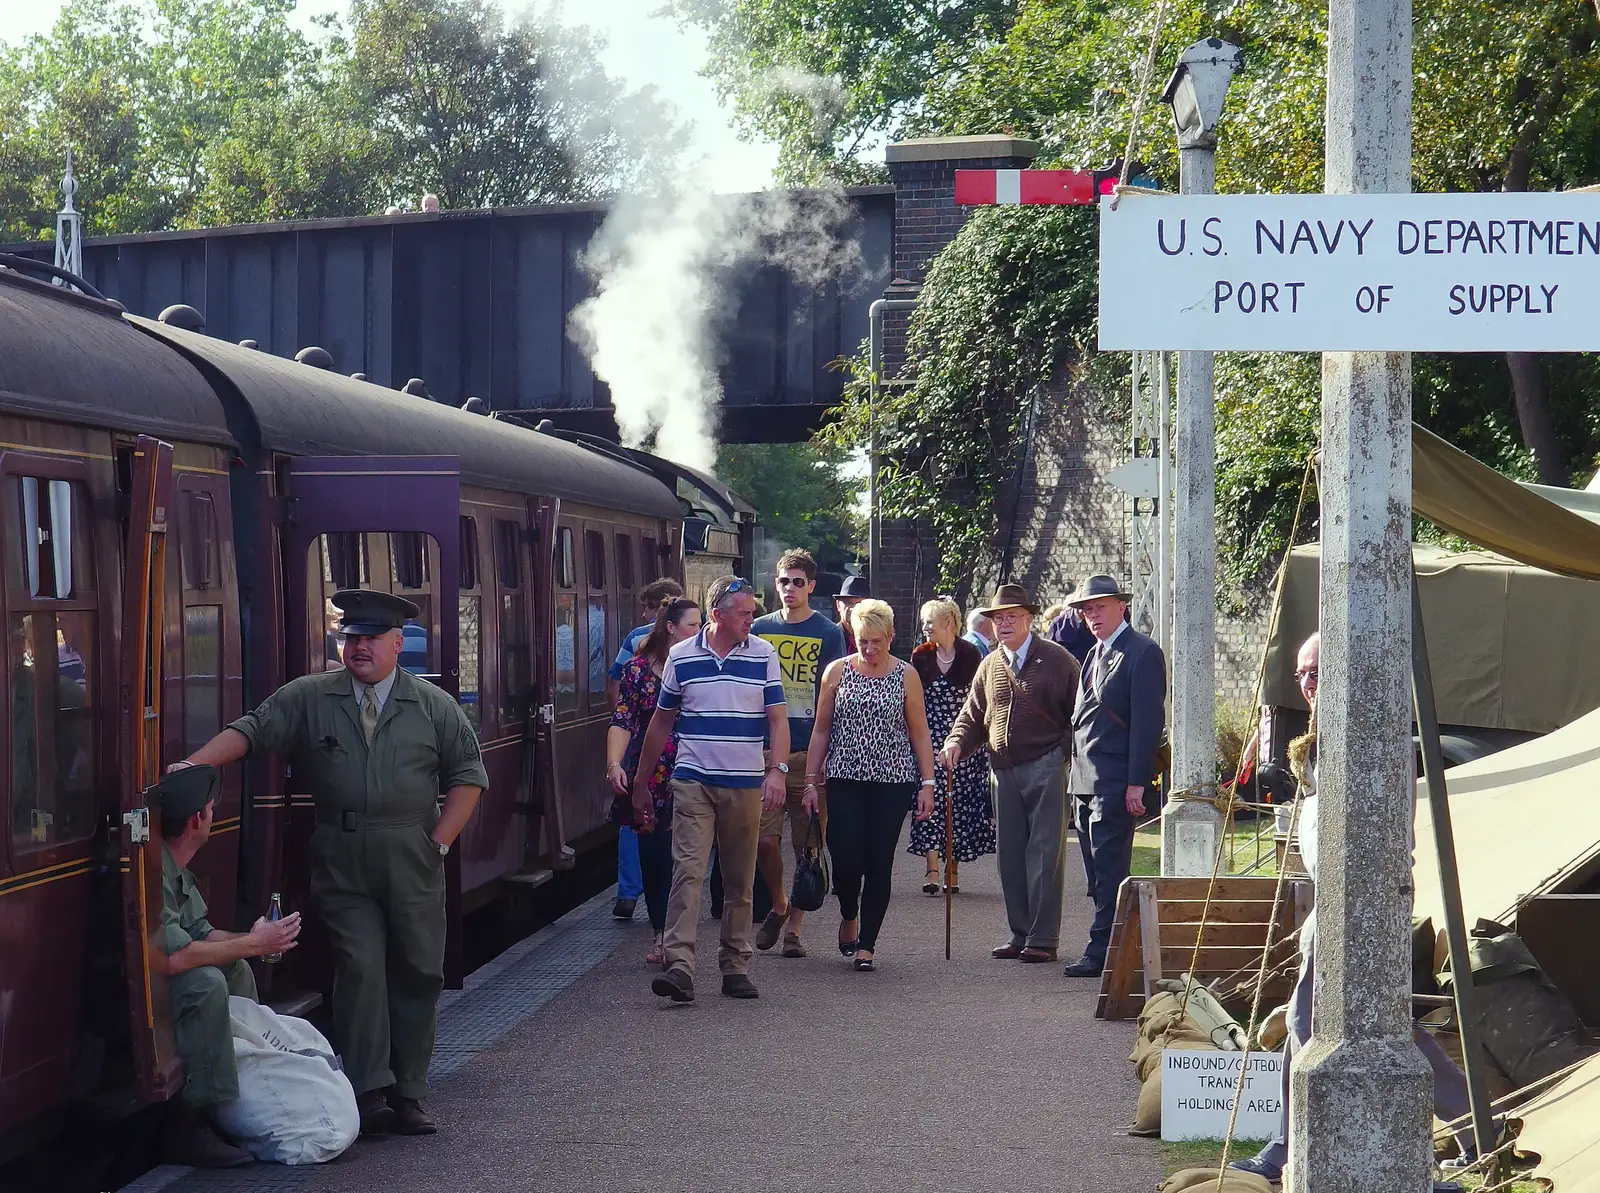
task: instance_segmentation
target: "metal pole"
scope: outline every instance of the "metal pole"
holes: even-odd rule
[[[878,298],[869,305],[869,478],[869,524],[868,561],[869,579],[875,594],[881,595],[881,578],[878,566],[881,538],[878,472],[877,399],[882,370],[884,313],[890,311],[909,311],[915,307],[917,300]]]
[[[1199,797],[1170,799],[1162,813],[1162,875],[1210,876],[1222,834],[1222,814],[1210,799],[1216,794],[1215,645],[1215,452],[1214,363],[1212,352],[1187,351],[1178,354],[1173,530],[1173,609],[1171,630],[1173,791]],[[1215,193],[1215,149],[1209,144],[1179,148],[1181,194]]]
[[[1411,581],[1412,627],[1412,680],[1414,704],[1436,852],[1441,896],[1444,904],[1452,986],[1461,1040],[1474,1136],[1479,1156],[1486,1156],[1494,1149],[1494,1131],[1479,1039],[1480,1024],[1470,962],[1468,942],[1434,694],[1417,578],[1413,569]]]
[[[1157,354],[1158,440],[1157,553],[1158,574],[1156,608],[1157,612],[1157,640],[1164,650],[1170,652],[1171,634],[1172,505],[1170,500],[1172,488],[1170,441],[1171,423],[1170,358],[1166,350]]]

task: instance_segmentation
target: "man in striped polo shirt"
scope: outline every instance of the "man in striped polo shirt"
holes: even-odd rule
[[[676,723],[679,744],[673,775],[673,876],[664,936],[665,971],[652,982],[653,992],[676,1002],[694,1001],[693,971],[701,889],[714,840],[718,845],[726,894],[721,925],[719,957],[723,995],[739,998],[759,997],[747,971],[754,951],[751,898],[762,809],[780,809],[784,805],[789,733],[779,660],[773,646],[750,633],[758,605],[750,581],[726,576],[712,583],[705,603],[710,622],[698,635],[671,648],[663,673],[658,703],[641,749],[633,793],[633,812],[639,832],[654,829],[654,801],[647,782]],[[763,746],[770,739],[772,765]]]

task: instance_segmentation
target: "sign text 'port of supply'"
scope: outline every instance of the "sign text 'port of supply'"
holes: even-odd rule
[[[1099,345],[1102,350],[1483,351],[1585,351],[1600,347],[1600,193],[1565,193],[1169,196],[1125,193],[1114,211],[1109,196],[1100,201]]]

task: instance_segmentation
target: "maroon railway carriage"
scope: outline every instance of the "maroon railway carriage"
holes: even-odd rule
[[[122,313],[117,306],[0,269],[0,618],[6,627],[0,753],[0,1159],[27,1148],[75,1101],[125,1087],[147,1102],[168,1098],[180,1083],[162,977],[148,963],[159,936],[160,827],[139,793],[162,771],[292,676],[337,665],[329,595],[344,586],[402,593],[423,611],[408,634],[402,664],[456,695],[478,726],[492,783],[449,861],[450,981],[460,984],[462,911],[492,899],[507,881],[535,883],[605,837],[606,669],[637,613],[637,589],[659,574],[682,576],[683,505],[670,487],[628,459]],[[273,890],[294,910],[305,905],[311,798],[281,757],[228,769],[212,838],[196,863],[216,923],[233,928],[262,913]],[[300,948],[269,975],[272,993],[325,988],[314,919]]]

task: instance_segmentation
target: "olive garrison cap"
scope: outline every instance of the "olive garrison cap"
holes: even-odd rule
[[[197,764],[181,768],[164,775],[151,791],[161,816],[173,819],[186,819],[204,809],[207,804],[217,798],[220,781],[220,773],[215,766]]]
[[[356,589],[337,591],[331,599],[332,604],[343,613],[337,630],[345,635],[374,636],[401,627],[410,619],[420,615],[420,608],[409,600],[383,592]]]

